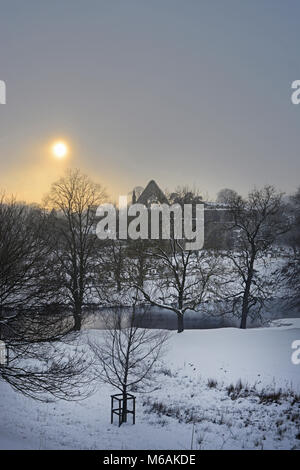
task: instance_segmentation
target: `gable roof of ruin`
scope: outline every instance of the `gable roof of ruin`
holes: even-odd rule
[[[147,206],[153,202],[162,203],[160,204],[164,203],[168,204],[168,200],[164,193],[162,191],[154,180],[151,180],[147,185],[146,187],[139,197],[137,201],[137,203],[143,204]]]

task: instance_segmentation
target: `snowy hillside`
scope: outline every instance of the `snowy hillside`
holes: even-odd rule
[[[294,365],[291,360],[292,351],[291,345],[294,340],[300,340],[300,319],[286,319],[281,321],[275,321],[270,328],[243,330],[233,328],[208,330],[190,330],[181,334],[171,333],[166,354],[155,372],[156,383],[152,393],[137,394],[137,423],[134,427],[129,423],[119,427],[110,424],[110,394],[114,392],[109,386],[100,384],[96,393],[85,401],[73,402],[38,403],[17,393],[4,382],[0,383],[1,402],[0,448],[47,449],[241,449],[283,449],[300,448],[300,365]],[[96,336],[104,334],[99,329],[81,333],[84,342],[88,335]]]

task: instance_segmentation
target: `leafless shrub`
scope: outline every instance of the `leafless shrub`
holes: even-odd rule
[[[99,342],[95,340],[90,340],[89,344],[94,356],[94,361],[93,368],[95,376],[99,378],[102,382],[108,383],[117,388],[123,395],[123,411],[122,422],[126,422],[126,412],[127,408],[126,397],[127,392],[147,387],[153,387],[152,379],[153,377],[152,371],[155,364],[163,352],[164,345],[167,339],[167,333],[160,330],[152,330],[140,327],[140,323],[143,315],[139,316],[136,311],[136,306],[133,305],[131,311],[126,313],[121,310],[117,310],[102,317],[106,327],[103,340]]]

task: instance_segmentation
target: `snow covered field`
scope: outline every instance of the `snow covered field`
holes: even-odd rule
[[[269,328],[242,330],[233,328],[202,330],[188,330],[181,334],[171,332],[166,354],[155,372],[156,382],[152,393],[137,394],[137,423],[134,427],[129,423],[120,427],[110,424],[110,395],[113,391],[111,387],[100,384],[96,393],[85,401],[71,402],[39,403],[16,393],[4,382],[0,382],[0,417],[0,448],[5,449],[241,449],[300,449],[300,365],[294,365],[291,360],[292,351],[291,345],[294,340],[300,340],[300,319],[275,320]],[[99,330],[93,330],[82,335],[99,335],[104,334]]]

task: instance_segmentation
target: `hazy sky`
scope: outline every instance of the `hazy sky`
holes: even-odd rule
[[[300,183],[299,133],[300,121],[300,106],[291,105],[291,82],[300,78],[300,0],[148,0],[0,0],[0,78],[7,84],[7,105],[0,105],[0,186],[18,194],[20,198],[38,201],[47,190],[50,183],[63,173],[66,167],[80,167],[105,186],[112,195],[125,194],[136,185],[145,186],[148,180],[155,179],[163,189],[186,183],[199,187],[213,197],[221,187],[231,187],[243,193],[253,186],[271,183],[286,191],[293,192]],[[49,152],[49,145],[57,138],[65,139],[72,149],[66,161],[56,161]]]

